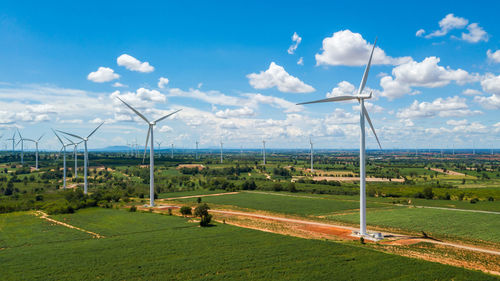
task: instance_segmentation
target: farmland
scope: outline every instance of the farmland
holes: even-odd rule
[[[55,217],[85,229],[104,234],[107,238],[97,239],[89,237],[83,238],[59,225],[51,225],[37,217],[31,224],[38,224],[37,228],[46,229],[34,243],[21,245],[11,237],[2,237],[2,243],[7,246],[0,254],[2,280],[97,280],[142,280],[147,275],[149,280],[174,280],[223,279],[272,280],[285,278],[289,280],[318,279],[327,279],[334,275],[339,280],[365,279],[436,280],[497,280],[493,276],[454,267],[386,254],[352,245],[315,240],[309,240],[267,233],[220,224],[207,228],[201,228],[183,218],[145,213],[133,213],[109,209],[94,208],[79,211],[75,214],[60,215]],[[9,224],[9,232],[22,232],[23,224],[12,224],[8,222],[22,218],[30,222],[33,216],[27,213],[2,214],[1,229]],[[51,237],[50,241],[43,241]]]

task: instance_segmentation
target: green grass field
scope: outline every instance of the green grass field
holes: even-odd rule
[[[84,239],[59,225],[52,225],[40,219],[24,213],[5,214],[0,216],[4,244],[11,245],[0,251],[0,275],[2,280],[236,280],[403,280],[499,280],[492,276],[460,268],[387,254],[352,245],[316,240],[309,240],[218,224],[213,227],[201,228],[183,218],[147,213],[131,213],[121,210],[94,208],[72,214],[57,217],[82,228],[109,235],[102,239],[93,239],[87,233]],[[23,233],[27,225],[35,224],[47,231],[40,232],[39,243],[27,244],[18,242],[31,237],[14,237],[16,233]],[[13,219],[19,223],[10,223]]]
[[[500,243],[500,214],[493,214],[475,213],[447,210],[400,207],[400,208],[371,211],[367,210],[367,221],[368,225],[387,227],[394,228],[416,232],[425,231],[426,233],[440,237],[444,237],[468,239],[476,239],[498,243]],[[355,223],[359,223],[359,212],[343,215],[334,215],[327,217],[332,220]]]

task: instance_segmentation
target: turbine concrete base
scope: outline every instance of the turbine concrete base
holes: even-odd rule
[[[358,237],[362,237],[365,239],[376,242],[384,239],[384,236],[381,234],[383,233],[375,232],[368,232],[364,235],[361,235],[359,231],[353,231],[351,235],[351,236]]]

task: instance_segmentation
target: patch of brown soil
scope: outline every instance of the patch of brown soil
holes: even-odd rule
[[[198,168],[198,170],[202,170],[206,167],[204,165],[198,164],[179,164],[177,168],[175,169],[190,168]]]
[[[97,238],[97,239],[101,238],[105,238],[104,236],[97,233],[86,230],[69,224],[50,218],[47,213],[41,211],[37,211],[33,214],[38,217],[42,219],[44,219],[53,223],[61,225],[68,228],[77,230],[88,233],[89,234],[93,236],[93,238]]]
[[[453,171],[447,170],[446,173],[443,169],[437,168],[430,168],[430,170],[446,174],[450,175],[465,176],[465,174]]]

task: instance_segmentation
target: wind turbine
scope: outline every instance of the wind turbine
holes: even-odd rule
[[[87,137],[83,137],[73,134],[65,132],[58,130],[57,131],[76,138],[82,140],[84,144],[84,194],[87,194],[88,188],[87,173],[88,175],[88,154],[87,145],[88,139],[105,123],[103,122],[93,130]]]
[[[172,142],[171,147],[171,159],[175,158],[174,157],[174,145]]]
[[[158,141],[156,142],[158,146],[158,151],[161,155],[161,147],[162,141]]]
[[[221,138],[220,145],[220,162],[222,165],[223,161],[223,143]]]
[[[195,159],[198,160],[198,149],[199,143],[200,142],[196,141],[196,146],[195,155]]]
[[[20,139],[17,144],[21,143],[21,165],[25,164],[24,163],[23,159],[24,155],[24,143],[25,139],[23,139],[23,137],[21,135],[19,130],[17,130],[18,134],[20,138]]]
[[[143,159],[143,163],[145,158],[148,145],[149,136],[151,135],[150,156],[150,206],[153,207],[154,205],[154,141],[153,130],[156,123],[161,121],[180,111],[181,109],[168,114],[154,121],[150,121],[142,114],[122,100],[123,99],[118,98],[119,100],[135,113],[146,122],[147,122],[149,127],[148,130]]]
[[[311,169],[311,173],[315,172],[314,171],[313,166],[313,143],[311,137],[310,138],[310,155]]]
[[[38,161],[39,151],[38,146],[39,142],[42,138],[44,135],[43,133],[37,140],[29,139],[25,139],[26,141],[30,141],[35,143],[36,151],[36,155],[35,153],[36,157],[34,158],[36,158],[35,169],[38,170]]]
[[[66,181],[67,181],[66,178],[66,146],[68,146],[68,145],[64,143],[57,133],[52,129],[54,133],[58,139],[61,143],[62,147],[61,149],[63,152],[63,187],[65,190],[67,186]]]
[[[264,140],[262,141],[263,145],[263,165],[266,165],[266,146],[265,148],[266,141]]]
[[[81,141],[77,143],[74,142],[70,139],[65,136],[64,136],[74,147],[73,151],[74,161],[74,178],[76,179],[78,177],[77,162],[77,146],[83,141]]]
[[[13,138],[6,139],[6,140],[12,141],[12,155],[16,154],[15,153],[15,144],[16,146],[15,139],[16,141],[15,136],[15,130],[12,137]]]
[[[366,174],[365,167],[366,163],[365,156],[366,151],[365,140],[365,119],[367,120],[374,134],[380,149],[381,147],[379,140],[364,104],[366,99],[370,99],[372,96],[372,92],[368,95],[362,95],[364,88],[366,84],[377,39],[375,41],[361,82],[356,96],[338,96],[320,100],[308,102],[300,103],[297,105],[316,103],[332,102],[352,100],[357,100],[360,104],[360,227],[359,236],[364,237],[370,237],[366,231]]]

